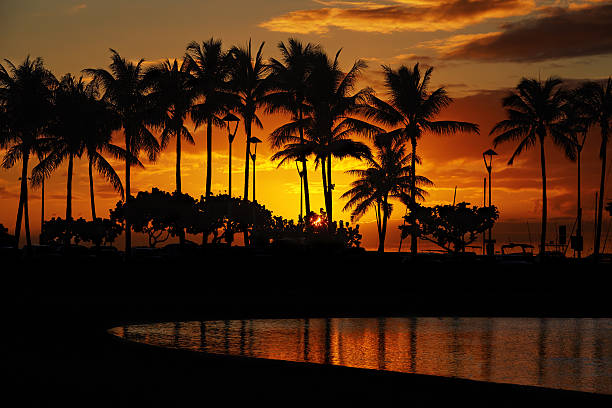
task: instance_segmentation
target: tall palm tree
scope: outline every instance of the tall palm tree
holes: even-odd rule
[[[304,113],[308,113],[308,106],[305,102],[309,74],[314,53],[320,51],[320,46],[309,43],[304,46],[300,41],[291,37],[286,44],[281,41],[278,45],[282,57],[281,61],[271,58],[270,63],[271,74],[269,75],[271,91],[266,97],[267,113],[274,113],[280,112],[290,114],[292,120],[300,123],[299,129],[300,142],[305,144],[303,121]],[[301,181],[303,182],[306,214],[310,214],[310,199],[306,155],[299,159],[303,165],[300,173]]]
[[[411,168],[413,172],[410,191],[411,205],[416,203],[417,191],[416,160],[417,156],[417,144],[423,133],[430,133],[442,135],[460,132],[470,132],[479,133],[479,126],[470,122],[452,121],[436,121],[435,117],[440,113],[442,109],[450,105],[452,101],[443,86],[429,93],[428,87],[434,67],[429,67],[423,75],[417,62],[413,68],[402,66],[395,70],[388,66],[382,66],[385,78],[385,86],[389,94],[389,101],[384,101],[373,95],[369,98],[372,108],[366,109],[365,113],[368,118],[373,119],[385,126],[395,128],[389,133],[395,137],[411,143],[412,151]],[[416,221],[412,217],[411,250],[413,254],[417,254],[417,228]]]
[[[577,163],[577,206],[576,229],[576,236],[582,241],[582,217],[581,194],[581,155],[586,139],[589,126],[589,120],[586,114],[586,107],[582,90],[579,88],[568,92],[567,99],[563,107],[563,118],[560,123],[562,125],[553,127],[553,131],[559,131],[556,137],[560,139],[565,137],[569,140],[565,145],[566,150],[565,154],[568,159]],[[578,258],[581,258],[582,250],[582,243],[579,243],[576,252]]]
[[[83,72],[92,76],[94,81],[104,89],[102,98],[109,103],[119,117],[125,138],[125,149],[131,156],[138,158],[140,151],[144,150],[147,154],[150,161],[155,161],[161,147],[147,126],[155,122],[155,112],[151,108],[147,93],[147,87],[142,66],[144,60],[140,60],[136,63],[126,61],[115,50],[111,49],[111,59],[110,70],[102,69],[87,69]],[[129,207],[131,180],[130,167],[135,164],[133,160],[126,160],[125,179],[125,187],[126,203]],[[125,229],[126,235],[125,249],[126,256],[130,256],[131,248],[131,223],[127,216]]]
[[[15,66],[11,61],[5,59],[8,69],[0,63],[0,108],[3,119],[0,128],[0,147],[7,149],[2,162],[2,167],[10,168],[21,159],[22,163],[20,196],[15,229],[15,246],[19,245],[22,221],[25,215],[25,231],[27,247],[31,247],[28,207],[28,166],[30,154],[37,151],[40,146],[40,137],[44,132],[51,117],[52,105],[52,90],[56,83],[56,79],[50,71],[45,68],[41,58],[32,59],[28,56],[19,66]]]
[[[587,116],[590,122],[599,126],[601,138],[600,150],[599,154],[601,161],[601,173],[600,178],[599,201],[597,207],[597,212],[596,233],[594,247],[594,254],[596,258],[599,255],[601,243],[602,217],[602,213],[604,205],[605,181],[606,171],[607,151],[612,118],[612,77],[609,77],[606,84],[592,82],[586,83],[581,87],[586,107]]]
[[[212,176],[212,134],[213,126],[222,127],[226,125],[220,117],[231,106],[236,103],[236,98],[230,91],[227,83],[229,72],[228,54],[222,51],[222,41],[211,38],[200,45],[194,41],[187,46],[186,59],[193,77],[191,85],[200,99],[193,106],[191,114],[197,127],[206,122],[207,130],[206,189],[206,197],[211,196]]]
[[[121,128],[121,123],[119,118],[107,101],[100,99],[99,90],[95,82],[90,82],[85,89],[86,95],[85,102],[81,109],[81,114],[88,117],[84,146],[88,161],[88,171],[91,212],[93,221],[97,220],[95,202],[93,170],[106,179],[123,200],[125,199],[123,185],[118,175],[112,166],[104,157],[102,153],[110,154],[114,159],[122,161],[130,159],[136,165],[142,167],[141,163],[124,149],[112,143],[112,132]]]
[[[370,137],[382,132],[380,128],[355,117],[361,111],[372,92],[371,88],[364,88],[352,94],[359,74],[367,66],[363,61],[357,60],[346,74],[339,67],[339,50],[332,61],[323,51],[317,51],[313,56],[311,70],[308,80],[305,99],[308,115],[279,127],[271,135],[272,145],[281,149],[272,156],[272,160],[281,160],[280,165],[289,160],[300,160],[304,157],[314,155],[316,167],[321,166],[323,187],[326,211],[330,227],[333,229],[332,194],[334,187],[332,180],[332,158],[343,159],[349,157],[360,159],[370,156],[370,150],[364,143],[350,139],[355,135]],[[301,126],[304,130],[304,140],[295,136]]]
[[[507,164],[512,165],[516,157],[539,141],[540,147],[540,159],[542,183],[542,221],[540,245],[540,255],[545,253],[547,217],[546,170],[544,143],[549,134],[555,143],[567,151],[568,139],[561,130],[564,113],[563,105],[566,99],[566,92],[560,87],[562,80],[551,76],[545,81],[523,78],[516,87],[515,91],[503,98],[502,103],[506,109],[508,118],[497,123],[490,132],[490,135],[498,134],[493,141],[494,146],[511,141],[517,141],[518,145]]]
[[[192,145],[196,143],[184,123],[190,112],[196,95],[192,78],[189,72],[189,59],[184,59],[180,65],[176,59],[173,63],[167,60],[148,69],[146,73],[146,79],[150,84],[151,91],[150,95],[153,106],[159,110],[158,126],[162,128],[160,144],[162,149],[167,146],[172,136],[176,136],[176,191],[181,194],[181,173],[180,169],[181,157],[181,138]]]
[[[236,46],[232,47],[229,53],[230,57],[230,85],[238,99],[235,110],[242,118],[246,136],[246,148],[244,193],[243,200],[248,201],[249,171],[249,163],[251,159],[251,144],[252,128],[253,124],[262,130],[263,126],[257,114],[257,110],[265,103],[265,96],[268,90],[269,82],[265,79],[270,68],[264,63],[262,53],[264,42],[259,46],[257,53],[253,56],[251,48],[251,40],[246,47],[240,47]]]
[[[359,178],[351,183],[351,188],[340,197],[349,198],[343,210],[352,209],[351,219],[358,219],[367,212],[369,208],[373,207],[375,211],[379,243],[378,252],[383,253],[384,249],[387,226],[387,221],[390,217],[393,209],[389,199],[401,199],[404,192],[410,191],[412,178],[411,159],[411,154],[406,152],[405,144],[397,139],[393,140],[383,133],[375,139],[376,157],[367,157],[366,161],[368,165],[367,169],[350,170],[346,172]],[[422,185],[432,185],[431,181],[424,177],[417,176],[418,183]],[[423,190],[419,188],[417,194],[424,194]]]
[[[55,92],[54,103],[54,114],[48,132],[50,136],[49,147],[49,154],[37,165],[32,169],[32,185],[36,187],[68,158],[66,197],[66,220],[72,220],[72,186],[74,163],[74,158],[80,158],[85,148],[85,139],[89,118],[82,114],[82,108],[86,106],[87,101],[86,86],[81,77],[77,79],[68,74],[61,78],[59,86]]]

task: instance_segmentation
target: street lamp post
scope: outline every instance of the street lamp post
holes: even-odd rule
[[[254,146],[254,151],[251,155],[251,157],[253,164],[253,203],[257,202],[256,201],[255,190],[255,167],[256,157],[257,145],[262,142],[261,140],[256,137],[251,137],[250,139],[250,143],[255,145]]]
[[[297,159],[295,160],[296,166],[300,180],[300,221],[304,220],[303,219],[303,200],[304,196],[303,192],[304,182],[304,170],[300,170],[299,163],[303,163],[304,167],[306,165],[305,164],[308,160],[304,158],[303,160],[301,159]]]
[[[228,157],[229,165],[229,171],[228,190],[228,194],[231,199],[232,189],[231,183],[232,179],[232,164],[231,166],[232,158],[232,144],[236,134],[240,119],[234,115],[229,113],[222,119],[226,124],[228,132],[229,152],[229,159]],[[230,126],[230,122],[235,122],[235,128],[233,133],[231,133]]]
[[[498,155],[496,152],[491,149],[486,150],[488,151],[483,152],[483,158],[486,168],[488,172],[489,182],[489,208],[492,204],[491,197],[491,184],[492,162],[493,156]],[[495,242],[492,238],[492,228],[489,228],[489,234],[486,247],[487,251],[487,255],[494,255],[494,242]],[[488,162],[486,161],[488,157]]]

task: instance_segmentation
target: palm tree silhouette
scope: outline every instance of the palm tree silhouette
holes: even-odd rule
[[[24,221],[27,247],[31,248],[28,207],[28,168],[29,156],[40,148],[41,140],[40,136],[44,131],[51,117],[52,107],[52,89],[57,81],[51,72],[45,68],[41,58],[32,59],[28,56],[19,66],[15,66],[11,61],[5,60],[8,70],[0,63],[0,107],[2,114],[2,124],[0,128],[0,148],[8,148],[2,160],[2,167],[10,168],[21,159],[22,163],[20,196],[15,229],[15,246],[19,245],[22,221]]]
[[[506,109],[508,118],[497,123],[489,133],[491,135],[498,133],[494,140],[494,146],[511,141],[519,141],[518,145],[507,164],[512,165],[516,157],[539,141],[540,145],[540,158],[542,182],[542,221],[540,245],[540,254],[545,254],[547,213],[546,176],[545,153],[544,144],[546,137],[550,134],[555,144],[559,145],[568,151],[568,139],[562,129],[562,120],[564,116],[563,106],[566,98],[566,92],[560,88],[562,81],[554,77],[550,77],[545,81],[523,78],[517,86],[516,91],[512,92],[502,100],[502,104]]]
[[[158,126],[162,128],[161,141],[162,150],[167,146],[172,135],[176,136],[176,192],[181,194],[181,138],[191,144],[195,144],[193,137],[184,123],[192,108],[196,95],[193,78],[190,73],[190,59],[183,59],[180,65],[177,60],[172,63],[168,60],[148,69],[145,75],[145,81],[149,82],[151,90],[150,96],[153,105],[158,111]],[[182,246],[185,240],[184,229],[179,232],[179,241]],[[207,172],[207,188],[210,188],[210,172]]]
[[[580,88],[568,92],[568,96],[563,108],[563,113],[564,117],[561,121],[561,126],[552,128],[556,131],[563,133],[556,136],[560,138],[566,137],[570,140],[565,145],[565,154],[568,159],[577,162],[577,206],[576,229],[576,236],[580,241],[575,251],[578,258],[581,258],[582,248],[582,217],[581,194],[581,154],[586,140],[589,124],[589,120],[586,114],[586,105],[585,105],[583,92]]]
[[[430,93],[428,87],[434,67],[429,67],[422,76],[418,62],[413,68],[402,66],[396,70],[384,65],[382,67],[385,77],[385,86],[389,94],[389,102],[384,101],[373,95],[369,98],[372,108],[366,110],[366,117],[373,119],[386,126],[395,128],[389,134],[404,141],[410,141],[412,147],[411,168],[413,172],[411,186],[409,193],[410,200],[409,205],[416,204],[417,190],[416,162],[417,156],[417,143],[424,132],[429,132],[442,135],[460,132],[470,132],[479,133],[479,126],[470,122],[452,121],[437,121],[433,120],[440,112],[444,108],[450,105],[453,100],[448,95],[443,86]],[[412,217],[411,250],[413,254],[417,254],[417,227],[416,222]]]
[[[298,39],[290,38],[287,44],[281,41],[278,45],[282,58],[282,62],[271,57],[270,62],[271,73],[269,77],[271,90],[266,97],[267,113],[290,113],[293,121],[299,122],[300,143],[305,144],[303,121],[304,113],[308,111],[308,106],[305,102],[308,83],[308,77],[314,53],[320,51],[320,47],[309,43],[304,46]],[[306,214],[310,214],[310,200],[308,183],[307,160],[303,155],[299,160],[302,164],[300,176],[303,183]],[[275,148],[280,146],[273,141]]]
[[[379,241],[378,252],[383,253],[384,249],[387,226],[387,222],[391,215],[393,207],[389,200],[391,198],[400,199],[405,191],[410,191],[412,179],[411,154],[407,154],[404,143],[397,139],[392,139],[386,134],[380,134],[375,140],[376,155],[365,159],[368,165],[367,169],[350,170],[346,172],[359,178],[351,183],[351,188],[340,197],[349,199],[344,207],[344,211],[352,208],[351,219],[358,219],[367,212],[369,208],[374,207]],[[431,181],[424,177],[417,176],[419,184],[426,185],[432,185]],[[422,195],[423,190],[419,188],[418,193]]]
[[[229,53],[230,57],[230,85],[232,89],[238,97],[238,102],[235,107],[235,111],[242,117],[246,136],[246,153],[245,166],[244,201],[248,200],[249,172],[249,163],[251,156],[251,150],[250,148],[253,124],[262,130],[263,126],[257,114],[257,109],[264,104],[269,82],[265,79],[269,69],[263,61],[262,50],[265,43],[262,42],[254,58],[251,49],[251,43],[250,39],[247,47],[241,47],[233,46]]]
[[[180,169],[181,157],[181,138],[193,145],[195,142],[189,130],[185,127],[184,122],[189,114],[196,96],[193,86],[193,78],[189,72],[189,59],[184,59],[179,66],[177,59],[172,63],[168,60],[149,68],[145,74],[145,81],[150,84],[151,91],[150,96],[152,105],[158,110],[157,124],[162,130],[160,141],[161,148],[164,149],[168,144],[172,136],[176,136],[176,191],[181,194],[181,173]]]
[[[142,68],[143,58],[136,63],[128,62],[118,54],[116,50],[111,49],[111,59],[110,70],[102,69],[87,69],[83,72],[92,76],[94,81],[104,89],[103,99],[108,102],[119,117],[125,138],[125,149],[131,156],[138,158],[140,151],[145,150],[150,161],[155,161],[160,150],[159,144],[146,125],[154,124],[154,113],[147,95],[147,86]],[[125,181],[126,204],[129,205],[131,180],[130,167],[135,164],[133,160],[126,160]],[[125,231],[126,235],[125,250],[126,256],[130,256],[131,248],[131,224],[128,216],[126,219]]]
[[[191,85],[200,99],[192,108],[191,115],[197,127],[206,122],[207,128],[206,193],[206,197],[211,196],[212,170],[212,132],[213,126],[224,127],[225,123],[219,116],[236,103],[236,97],[230,91],[227,81],[229,74],[228,54],[222,51],[222,42],[211,38],[200,45],[195,41],[188,44],[185,59],[192,74]]]
[[[594,247],[594,257],[599,255],[601,243],[602,217],[602,213],[604,205],[605,181],[606,171],[607,149],[610,132],[610,123],[612,119],[612,77],[609,77],[606,84],[594,82],[589,82],[583,85],[581,89],[583,95],[586,108],[586,114],[591,124],[597,124],[600,129],[601,141],[599,154],[601,161],[601,170],[599,194],[599,201],[597,205],[597,212],[596,231]]]
[[[351,95],[360,72],[366,67],[366,63],[358,59],[347,73],[343,73],[339,67],[339,50],[332,61],[323,51],[318,51],[313,54],[311,69],[307,84],[305,101],[308,106],[304,111],[309,113],[302,119],[295,120],[280,127],[270,135],[274,147],[284,146],[272,156],[272,160],[281,160],[279,166],[287,161],[300,160],[313,154],[316,168],[321,167],[324,196],[328,225],[333,229],[332,204],[332,192],[334,188],[332,181],[332,158],[343,159],[349,157],[360,159],[371,156],[370,149],[364,143],[350,139],[354,134],[370,137],[382,132],[380,128],[360,119],[353,117],[364,109],[365,103],[372,92],[371,88],[364,88]],[[300,137],[295,137],[301,126],[304,130],[304,143]]]
[[[37,165],[33,168],[31,182],[33,187],[38,187],[44,179],[49,177],[54,170],[62,164],[64,160],[68,159],[66,198],[66,220],[72,220],[72,183],[75,157],[80,158],[85,148],[85,137],[90,118],[82,114],[83,110],[87,103],[86,86],[81,77],[77,80],[70,73],[61,78],[59,85],[54,94],[54,115],[48,130],[48,155]]]
[[[115,191],[119,193],[123,201],[125,197],[123,185],[118,175],[112,166],[103,156],[102,152],[109,154],[115,159],[123,161],[131,160],[133,164],[138,166],[143,167],[139,160],[124,149],[112,143],[112,132],[121,128],[121,124],[120,119],[105,100],[98,98],[98,90],[94,83],[90,83],[86,89],[88,93],[87,105],[87,109],[86,113],[90,116],[89,129],[85,137],[85,150],[88,160],[88,170],[91,212],[94,222],[97,218],[96,213],[93,176],[93,169],[95,168],[98,174],[105,178],[111,185]]]

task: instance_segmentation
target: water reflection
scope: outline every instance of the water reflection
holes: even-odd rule
[[[363,368],[465,378],[479,380],[540,386],[612,394],[612,319],[536,319],[502,318],[420,318],[328,319],[302,319],[181,322],[124,326],[111,329],[112,334],[134,341],[166,347],[181,348],[220,354],[227,354],[293,361],[340,365]]]

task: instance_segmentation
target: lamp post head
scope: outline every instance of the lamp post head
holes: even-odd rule
[[[241,120],[238,117],[229,112],[228,112],[222,120],[225,122],[229,123],[228,124],[228,126],[230,122],[238,122]]]
[[[255,144],[263,142],[258,138],[256,137],[252,137],[249,139],[250,143],[251,143]]]
[[[489,149],[482,153],[483,157],[483,159],[485,163],[486,168],[490,171],[492,164],[492,160],[493,156],[498,155],[494,150],[490,149]],[[487,156],[489,159],[488,164],[487,161]]]

